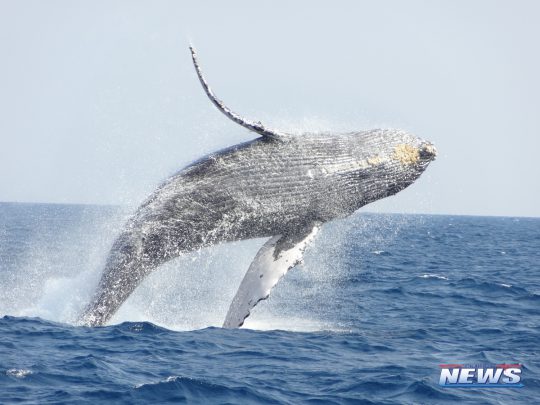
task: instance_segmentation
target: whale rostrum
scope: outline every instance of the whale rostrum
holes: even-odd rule
[[[80,317],[79,323],[92,326],[104,325],[148,274],[164,263],[180,255],[220,243],[256,238],[269,238],[253,260],[230,306],[223,327],[239,328],[258,302],[268,297],[271,290],[287,271],[302,261],[303,253],[313,239],[317,230],[327,222],[349,216],[366,204],[395,194],[413,183],[437,155],[433,145],[403,130],[395,129],[379,129],[342,133],[309,133],[293,135],[267,128],[262,123],[246,120],[226,107],[213,93],[202,73],[194,49],[190,48],[195,69],[204,90],[214,105],[230,119],[260,136],[250,141],[213,153],[194,162],[170,177],[147,198],[128,221],[113,244],[97,289],[90,303]]]

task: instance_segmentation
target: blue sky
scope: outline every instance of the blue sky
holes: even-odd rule
[[[239,1],[218,2],[54,1],[5,1],[0,1],[0,111],[0,201],[124,204],[137,206],[165,177],[204,154],[255,136],[227,120],[207,100],[196,78],[187,48],[190,41],[197,47],[202,67],[216,93],[236,112],[279,129],[298,131],[326,130],[345,131],[382,127],[401,127],[436,143],[440,157],[416,184],[396,196],[365,208],[370,211],[413,212],[451,214],[540,216],[540,188],[538,162],[540,147],[540,55],[538,51],[540,3],[531,1],[333,1],[261,2]]]

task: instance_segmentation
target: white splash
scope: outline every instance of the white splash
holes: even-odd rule
[[[172,375],[163,380],[155,381],[157,382],[141,383],[137,384],[133,387],[136,389],[143,388],[141,387],[148,386],[157,385],[162,383],[166,383],[175,381],[180,377]]]
[[[448,277],[442,276],[443,275],[431,274],[424,274],[418,277],[427,279],[432,278],[444,280],[449,280]]]
[[[39,234],[40,240],[27,240],[28,249],[18,257],[23,259],[9,278],[4,278],[5,287],[0,293],[0,315],[40,317],[57,322],[74,323],[81,310],[89,301],[99,279],[111,244],[126,218],[126,212],[88,216],[83,212],[68,228],[35,226],[35,234]],[[152,272],[122,306],[109,323],[148,321],[172,330],[192,330],[222,325],[228,308],[247,269],[265,240],[257,239],[246,241],[223,244],[189,254],[169,262]],[[347,270],[340,260],[346,260],[352,235],[356,243],[377,244],[372,250],[383,248],[394,238],[406,219],[356,215],[346,220],[328,224],[321,229],[321,234],[306,251],[305,264],[297,267],[275,287],[270,298],[260,303],[246,322],[244,328],[266,330],[277,329],[295,331],[339,330],[344,328],[335,324],[335,318],[328,315],[325,303],[332,302],[337,295],[342,294],[340,283]]]
[[[29,375],[33,373],[32,372],[31,370],[23,369],[17,369],[13,368],[6,371],[6,375],[18,378],[24,378]]]

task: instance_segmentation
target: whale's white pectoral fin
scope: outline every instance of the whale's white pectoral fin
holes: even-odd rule
[[[242,281],[238,290],[229,308],[223,327],[228,328],[237,328],[242,326],[245,320],[250,314],[251,309],[260,301],[268,298],[271,290],[288,271],[302,261],[303,254],[307,246],[314,238],[319,228],[315,226],[305,234],[284,236],[278,235],[273,237],[266,242],[258,252]]]
[[[208,84],[200,68],[197,58],[195,49],[191,45],[190,48],[194,66],[200,82],[207,95],[213,104],[225,115],[230,119],[240,125],[263,136],[268,139],[279,140],[283,140],[287,138],[287,134],[265,127],[260,121],[254,122],[247,120],[231,110],[220,100],[216,96]]]

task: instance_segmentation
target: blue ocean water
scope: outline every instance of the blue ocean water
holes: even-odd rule
[[[362,403],[385,404],[422,403],[537,403],[540,396],[540,219],[444,216],[360,214],[325,226],[305,256],[305,263],[290,272],[255,310],[242,330],[227,330],[219,328],[237,286],[262,240],[220,246],[173,261],[151,275],[121,309],[110,327],[92,328],[74,326],[75,317],[93,292],[109,248],[128,212],[117,207],[1,203],[0,208],[0,346],[0,403],[93,403],[104,400],[113,403],[157,403],[186,401],[192,403]],[[498,389],[441,388],[438,384],[441,363],[522,363],[524,388]]]

